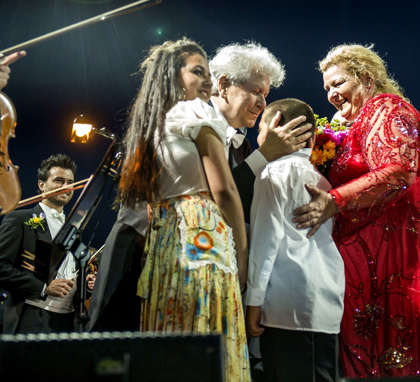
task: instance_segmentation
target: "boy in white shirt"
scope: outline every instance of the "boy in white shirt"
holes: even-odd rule
[[[309,139],[306,148],[269,163],[255,181],[253,201],[251,211],[251,236],[247,302],[247,327],[251,336],[261,336],[261,348],[266,382],[283,381],[335,381],[337,376],[337,337],[343,312],[344,282],[344,265],[332,238],[332,220],[324,223],[313,237],[306,238],[307,230],[298,230],[292,220],[294,209],[310,201],[310,196],[304,184],[311,184],[328,191],[331,185],[313,166],[309,160],[314,142],[314,136]],[[269,121],[281,111],[281,126],[297,116],[305,115],[308,122],[315,126],[315,118],[309,105],[297,99],[282,99],[268,105],[261,119],[258,143],[262,144]]]

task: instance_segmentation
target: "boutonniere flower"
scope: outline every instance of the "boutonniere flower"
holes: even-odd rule
[[[38,228],[39,227],[41,227],[44,232],[45,230],[45,225],[44,227],[45,221],[45,214],[41,212],[37,217],[36,213],[31,216],[33,217],[23,223],[28,226],[32,229],[34,230]]]
[[[347,134],[347,127],[342,125],[336,120],[334,120],[330,123],[326,117],[320,118],[315,113],[316,123],[315,142],[310,159],[312,164],[325,176],[327,177],[329,169],[334,158],[335,158],[337,151]]]

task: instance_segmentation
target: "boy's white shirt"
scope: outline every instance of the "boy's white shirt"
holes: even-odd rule
[[[331,219],[323,224],[314,236],[309,239],[306,236],[308,229],[297,229],[296,224],[292,222],[292,210],[309,202],[311,198],[304,185],[311,184],[327,191],[332,187],[321,174],[315,170],[309,160],[311,149],[302,149],[297,152],[269,163],[255,180],[254,197],[251,209],[251,231],[249,273],[247,295],[247,306],[262,306],[262,325],[292,330],[304,330],[328,333],[338,333],[343,312],[344,284],[344,264],[332,238],[332,223]]]

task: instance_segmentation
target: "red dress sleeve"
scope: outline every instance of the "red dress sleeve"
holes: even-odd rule
[[[366,209],[381,209],[400,196],[416,179],[419,167],[419,142],[420,116],[417,110],[399,96],[384,94],[371,99],[365,106],[353,126],[346,143],[352,158],[360,156],[361,162],[367,167],[363,174],[330,191],[337,203],[342,214],[355,210]],[[347,158],[344,152],[342,159]]]

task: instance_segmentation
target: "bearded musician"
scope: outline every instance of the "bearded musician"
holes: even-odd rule
[[[8,294],[4,309],[4,323],[3,332],[9,334],[28,333],[70,332],[74,330],[75,310],[74,299],[76,293],[78,270],[73,256],[69,251],[65,256],[58,269],[42,269],[49,266],[50,262],[40,260],[45,254],[45,247],[42,243],[50,243],[63,225],[65,220],[63,209],[71,200],[74,191],[69,191],[44,199],[33,208],[14,211],[5,216],[0,227],[0,287],[6,290]],[[74,176],[76,169],[76,165],[72,159],[64,154],[56,154],[42,161],[38,173],[38,189],[43,193],[74,183]],[[46,279],[41,275],[52,275]]]

